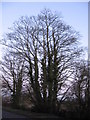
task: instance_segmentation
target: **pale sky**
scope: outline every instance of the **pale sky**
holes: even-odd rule
[[[82,44],[82,46],[87,46],[88,48],[88,2],[63,2],[65,3],[61,2],[48,2],[50,3],[42,2],[43,3],[39,2],[38,3],[36,2],[32,3],[32,2],[2,2],[2,32],[3,34],[8,32],[8,28],[13,26],[13,22],[17,20],[22,16],[28,15],[29,16],[36,15],[40,13],[40,11],[44,9],[44,8],[48,8],[53,11],[57,11],[59,15],[59,13],[61,13],[66,24],[71,25],[76,31],[80,32],[81,36],[82,36],[80,40],[80,41]],[[1,52],[0,54],[4,53],[2,52],[4,51],[0,51]],[[1,54],[0,57],[1,59]],[[1,30],[0,32],[1,34]]]

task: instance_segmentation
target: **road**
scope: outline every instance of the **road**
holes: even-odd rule
[[[2,120],[6,119],[5,120],[8,118],[15,118],[13,119],[15,120],[16,117],[16,120],[17,120],[18,117],[19,119],[20,120],[65,120],[63,118],[59,118],[54,116],[49,116],[38,114],[32,114],[29,116],[22,115],[18,113],[13,112],[5,110],[2,110],[2,117],[3,119]],[[12,119],[10,119],[10,120],[11,120]]]
[[[26,116],[17,114],[12,112],[10,112],[3,110],[2,113],[2,118],[28,118]]]

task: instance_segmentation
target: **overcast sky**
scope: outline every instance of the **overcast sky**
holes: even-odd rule
[[[27,2],[13,2],[15,3],[11,2],[3,2],[2,5],[2,28],[3,28],[1,32],[0,30],[0,33],[4,34],[6,31],[6,33],[8,32],[8,28],[13,26],[13,22],[17,20],[22,16],[29,15],[27,16],[36,15],[42,10],[45,8],[48,8],[53,11],[57,11],[59,13],[57,14],[62,14],[63,19],[67,24],[72,26],[75,30],[80,32],[81,36],[82,36],[80,40],[82,44],[82,46],[88,46],[88,2],[74,2],[76,3],[70,2],[51,2],[47,3],[43,2],[44,3],[37,2],[39,3],[33,2],[35,3]],[[1,58],[1,54],[0,56]]]

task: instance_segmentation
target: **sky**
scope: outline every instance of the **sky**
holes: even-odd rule
[[[22,16],[26,16],[26,15],[30,16],[39,14],[44,8],[48,8],[53,11],[57,11],[59,13],[57,14],[61,14],[62,17],[66,24],[71,25],[76,31],[80,32],[81,36],[82,36],[80,40],[81,44],[86,47],[87,46],[88,48],[88,2],[41,2],[43,3],[39,2],[33,2],[35,3],[29,2],[2,2],[2,31],[0,31],[0,35],[3,34],[7,33],[9,31],[8,28],[13,26],[13,22],[14,22],[20,18]],[[0,52],[0,57],[1,59],[1,54],[3,53],[2,49]]]

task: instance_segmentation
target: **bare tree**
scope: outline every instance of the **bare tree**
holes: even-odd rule
[[[14,56],[13,57],[10,53],[8,56],[8,53],[5,57],[4,55],[4,59],[2,63],[2,69],[1,67],[2,71],[2,87],[3,93],[4,95],[5,91],[6,91],[8,95],[8,91],[10,93],[11,97],[12,106],[15,107],[19,107],[20,104],[21,94],[23,83],[23,78],[24,72],[23,74],[24,70],[24,62],[22,60],[18,59]]]
[[[76,101],[77,104],[73,105],[74,107],[74,108],[78,109],[78,113],[80,113],[80,117],[84,116],[85,117],[89,116],[88,112],[89,114],[89,103],[88,105],[89,101],[88,103],[89,99],[89,96],[90,94],[88,80],[89,80],[88,75],[88,65],[86,61],[78,61],[80,62],[76,62],[76,65],[74,74],[73,79],[74,79],[72,83],[71,90],[70,92],[72,101]],[[83,116],[82,114],[83,112]]]
[[[26,72],[28,77],[29,82],[28,89],[32,101],[37,108],[38,109],[42,111],[42,106],[44,111],[46,111],[53,112],[57,111],[58,106],[66,99],[66,93],[68,92],[69,88],[67,84],[67,82],[72,74],[73,72],[74,67],[74,63],[79,57],[82,50],[78,48],[78,40],[79,36],[78,32],[74,31],[71,26],[67,25],[63,22],[62,18],[55,13],[53,13],[49,10],[48,9],[44,9],[38,16],[27,17],[21,17],[18,22],[17,20],[14,24],[14,27],[12,28],[10,33],[7,33],[6,38],[2,39],[6,42],[4,44],[9,47],[10,51],[10,53],[12,53],[15,55],[20,55],[25,61]]]

